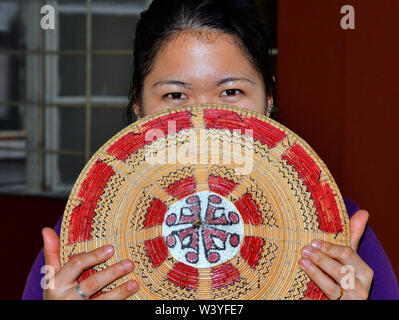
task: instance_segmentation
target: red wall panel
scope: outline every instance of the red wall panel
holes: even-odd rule
[[[398,40],[399,21],[396,16],[399,11],[399,1],[395,0],[372,1],[358,0],[343,1],[337,0],[322,1],[318,0],[278,0],[278,46],[279,50],[277,72],[278,88],[277,92],[278,112],[278,120],[305,139],[316,151],[328,166],[337,182],[342,194],[370,212],[370,223],[384,247],[399,278],[399,256],[397,246],[397,236],[399,229],[399,217],[396,202],[398,189],[399,173],[396,164],[399,155],[398,144],[399,92],[397,78],[399,67],[399,44]],[[355,9],[355,30],[343,30],[340,25],[342,5],[352,5]]]

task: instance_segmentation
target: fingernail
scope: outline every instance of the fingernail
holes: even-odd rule
[[[305,247],[302,251],[302,255],[307,257],[308,255],[309,257],[312,253],[312,249],[309,247]]]
[[[302,266],[310,272],[313,272],[314,270],[313,266],[312,266],[310,261],[307,259],[301,259],[299,262],[301,266]]]
[[[113,251],[113,246],[109,245],[108,245],[104,247],[104,252],[108,255],[112,253]]]
[[[137,282],[133,281],[129,281],[127,285],[129,291],[131,291],[131,292],[136,290],[138,286]]]
[[[321,241],[317,240],[313,241],[312,240],[311,246],[316,249],[320,249],[322,245]]]

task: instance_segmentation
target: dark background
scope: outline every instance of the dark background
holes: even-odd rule
[[[398,36],[399,24],[399,1],[395,0],[352,0],[348,1],[332,0],[327,1],[313,0],[278,0],[277,39],[278,54],[277,65],[277,120],[298,134],[309,143],[325,162],[332,173],[343,195],[370,212],[370,223],[384,247],[398,276],[399,272],[399,257],[397,246],[399,215],[396,206],[399,176],[396,161],[398,157],[398,91],[397,78],[399,50]],[[0,195],[2,222],[3,255],[1,272],[4,276],[0,299],[20,299],[29,270],[42,245],[41,230],[44,226],[53,226],[62,215],[66,202],[66,198],[7,195]],[[356,9],[356,30],[343,30],[340,26],[340,8],[348,3]],[[273,1],[258,1],[263,15],[267,14],[267,8],[274,6]]]

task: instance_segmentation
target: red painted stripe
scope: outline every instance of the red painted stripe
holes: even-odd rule
[[[208,179],[208,184],[211,191],[223,196],[226,196],[232,192],[236,186],[236,184],[232,181],[226,178],[223,178],[219,176],[210,175]]]
[[[304,182],[311,195],[315,205],[318,217],[319,229],[325,232],[334,233],[343,232],[343,228],[338,207],[335,200],[335,195],[329,183],[319,181],[320,169],[316,163],[299,144],[295,144],[281,157],[284,159],[291,165],[292,165]]]
[[[307,285],[307,289],[304,293],[304,297],[308,297],[317,300],[328,300],[327,296],[323,293],[319,287],[312,281],[310,281]]]
[[[265,242],[263,238],[252,236],[245,236],[242,245],[240,249],[240,254],[245,261],[247,261],[248,264],[253,270],[258,263],[259,263],[259,259],[261,258],[261,253],[263,249]]]
[[[167,276],[168,281],[179,287],[183,289],[183,288],[197,290],[198,288],[199,277],[198,270],[195,268],[187,265],[180,262],[177,262],[174,266],[172,270],[170,270]]]
[[[166,245],[165,241],[163,237],[157,237],[157,238],[149,240],[145,240],[145,246],[147,254],[154,268],[157,267],[162,264],[165,259],[167,258],[168,254],[168,249]]]
[[[160,225],[163,223],[165,215],[167,211],[167,207],[160,199],[156,198],[154,198],[151,203],[149,208],[148,209],[144,223],[144,228],[148,228]]]
[[[160,129],[164,136],[169,133],[171,134],[174,132],[168,132],[168,121],[175,121],[176,125],[176,132],[180,132],[182,130],[192,128],[193,126],[191,119],[191,114],[188,110],[180,112],[166,115],[143,124],[139,132],[131,132],[122,137],[114,143],[108,148],[107,152],[119,160],[124,161],[131,155],[141,148],[160,137],[155,137],[151,140],[147,140],[146,136],[149,131],[153,129]]]
[[[246,118],[233,111],[209,109],[205,109],[204,114],[205,128],[210,129],[229,129],[232,133],[234,129],[240,129],[242,134],[245,134],[245,129],[253,129],[253,138],[257,140],[271,148],[275,147],[278,143],[284,139],[286,135],[283,131],[265,122],[254,117]]]
[[[95,209],[99,200],[108,181],[115,173],[112,167],[103,162],[102,160],[98,159],[90,169],[85,179],[82,183],[78,193],[78,197],[83,199],[73,210],[69,221],[68,242],[69,243],[81,242],[93,238],[90,236],[91,230],[92,220],[95,214]]]
[[[259,208],[255,200],[253,199],[251,194],[247,193],[246,193],[239,199],[234,203],[236,207],[240,213],[245,224],[246,223],[247,224],[258,225],[262,223],[262,216]]]
[[[182,179],[170,185],[165,189],[169,194],[178,199],[181,199],[191,194],[195,193],[196,189],[196,183],[194,177],[189,177]]]
[[[211,269],[212,279],[212,284],[211,289],[213,290],[222,288],[231,285],[240,280],[240,274],[237,268],[235,267],[230,263],[225,263],[221,265],[214,267]]]

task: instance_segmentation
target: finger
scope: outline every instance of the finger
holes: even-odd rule
[[[305,247],[301,252],[302,256],[310,260],[323,271],[340,284],[341,280],[345,275],[345,273],[341,272],[343,265],[332,258],[326,255],[319,250],[309,247]]]
[[[323,253],[328,256],[335,259],[340,262],[345,266],[350,266],[353,270],[357,278],[362,281],[365,285],[371,281],[373,277],[373,270],[369,266],[351,247],[336,245],[332,243],[319,240],[312,241],[312,246],[314,249],[318,249]]]
[[[133,261],[125,260],[115,264],[108,268],[97,273],[82,281],[79,285],[80,289],[88,296],[91,296],[109,284],[129,273],[133,271],[134,267]]]
[[[128,298],[133,294],[138,291],[139,286],[137,282],[133,280],[131,280],[127,282],[114,289],[95,298],[94,300],[124,300]]]
[[[319,250],[326,255],[330,257],[335,259],[344,265],[350,265],[354,267],[360,266],[365,263],[357,254],[351,247],[338,245],[329,242],[318,240],[314,240],[316,241],[312,241],[311,246],[315,249]]]
[[[300,265],[303,269],[308,275],[309,277],[321,290],[330,300],[335,300],[339,298],[341,293],[341,290],[339,286],[335,281],[330,278],[314,264],[306,258],[301,258],[299,262]]]
[[[113,255],[113,247],[108,245],[96,249],[88,253],[84,253],[73,256],[65,265],[59,272],[57,276],[60,282],[64,285],[70,285],[74,284],[78,277],[87,269],[91,267],[106,261]]]
[[[44,228],[42,231],[43,240],[44,244],[44,251],[45,265],[48,265],[53,267],[56,274],[61,268],[60,257],[60,243],[59,238],[57,234],[53,229],[49,228]]]
[[[351,217],[350,222],[351,246],[353,248],[356,252],[361,238],[364,232],[367,222],[369,218],[369,213],[365,210],[359,210]]]

